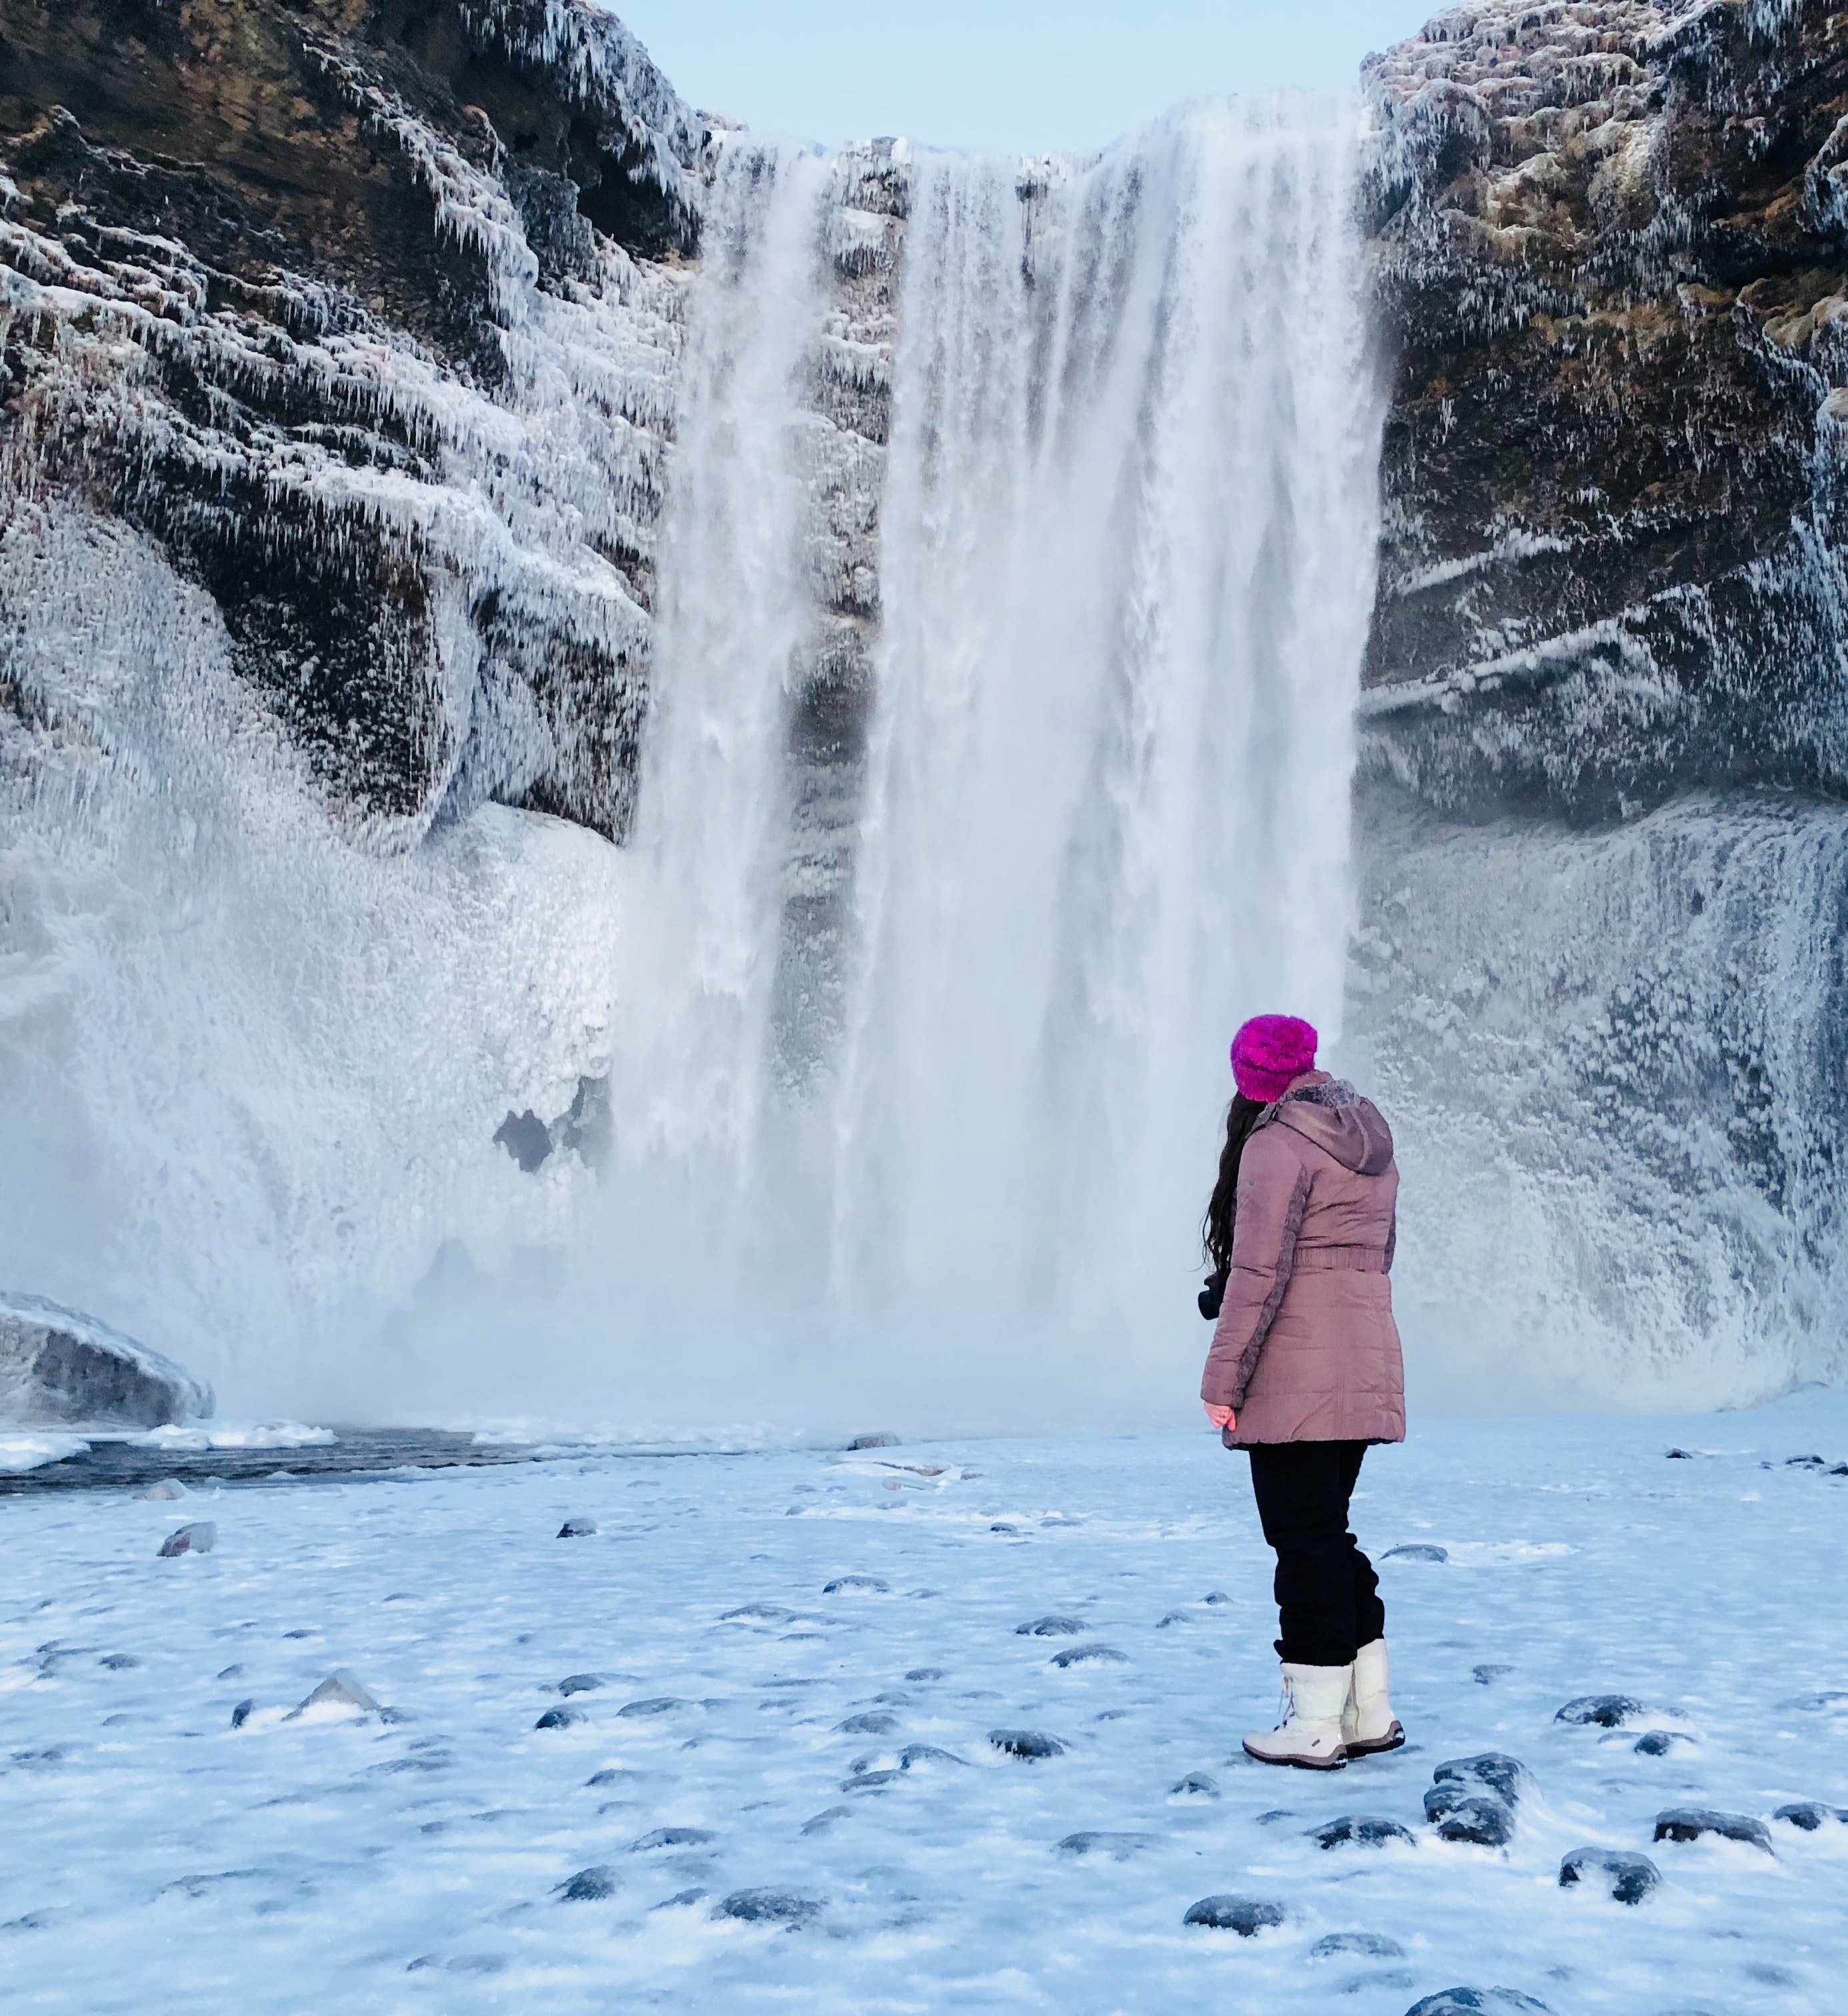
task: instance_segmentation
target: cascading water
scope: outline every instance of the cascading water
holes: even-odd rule
[[[718,237],[697,301],[661,645],[662,713],[643,788],[650,837],[634,904],[661,926],[629,938],[613,1237],[660,1318],[701,1281],[748,1331],[863,1347],[909,1387],[955,1388],[976,1339],[990,1352],[986,1390],[1054,1350],[1068,1411],[1160,1374],[1162,1391],[1198,1343],[1183,1321],[1225,1081],[1224,1042],[1243,1013],[1284,1001],[1338,1031],[1350,909],[1347,856],[1352,707],[1371,592],[1375,438],[1352,193],[1353,105],[1334,97],[1189,108],[1090,166],[924,155],[913,164],[880,535],[882,609],[838,980],[845,1004],[836,1051],[819,1074],[784,1069],[769,1000],[792,794],[776,774],[805,599],[801,353],[819,325],[815,165],[740,150],[720,176]]]

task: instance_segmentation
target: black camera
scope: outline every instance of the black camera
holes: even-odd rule
[[[1229,1269],[1220,1268],[1209,1275],[1198,1296],[1198,1305],[1201,1317],[1210,1321],[1216,1321],[1220,1312],[1229,1273]]]

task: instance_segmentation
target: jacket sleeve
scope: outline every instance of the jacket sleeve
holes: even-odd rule
[[[1291,1147],[1287,1129],[1266,1126],[1252,1135],[1245,1147],[1240,1168],[1231,1268],[1203,1377],[1201,1397],[1210,1405],[1242,1408],[1264,1344],[1291,1277],[1295,1245],[1309,1193],[1310,1173]]]

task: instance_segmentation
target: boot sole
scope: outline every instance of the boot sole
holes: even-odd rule
[[[1381,1754],[1398,1748],[1405,1744],[1407,1738],[1403,1729],[1396,1721],[1392,1730],[1385,1738],[1367,1741],[1349,1741],[1345,1745],[1346,1756],[1353,1758]]]
[[[1246,1754],[1255,1760],[1270,1766],[1324,1771],[1338,1769],[1345,1766],[1348,1753],[1345,1748],[1342,1753],[1324,1760],[1300,1757],[1276,1757],[1266,1755],[1245,1743],[1242,1746]]]

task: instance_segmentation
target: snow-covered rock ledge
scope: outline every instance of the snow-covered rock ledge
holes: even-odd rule
[[[0,1421],[27,1426],[80,1424],[156,1428],[212,1413],[215,1402],[211,1388],[168,1358],[89,1316],[38,1296],[0,1292]]]

